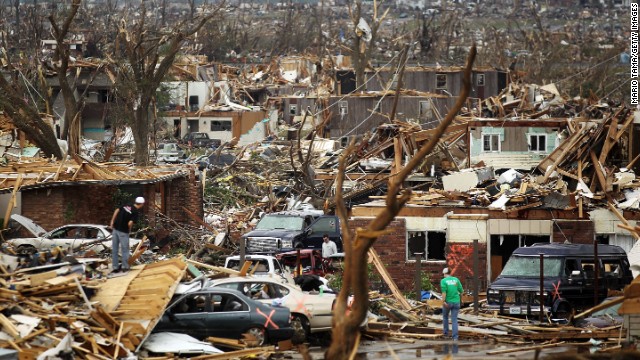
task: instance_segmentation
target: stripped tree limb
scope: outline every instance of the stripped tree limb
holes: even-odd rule
[[[470,82],[472,69],[477,51],[475,45],[471,48],[467,61],[463,78],[463,86],[456,103],[439,125],[431,138],[404,167],[399,170],[398,174],[390,179],[386,199],[386,208],[371,221],[365,230],[359,231],[355,234],[349,230],[346,205],[342,199],[343,193],[342,189],[347,160],[354,156],[355,140],[352,140],[349,146],[341,156],[336,184],[336,209],[341,221],[345,256],[342,288],[337,298],[333,319],[332,344],[325,354],[325,359],[347,359],[358,344],[359,327],[365,318],[368,306],[367,263],[367,253],[380,234],[391,222],[410,198],[411,194],[410,190],[401,191],[401,186],[410,173],[419,166],[427,155],[433,151],[447,128],[464,104],[471,88]],[[348,305],[348,298],[352,293],[354,297],[351,312],[347,313]]]

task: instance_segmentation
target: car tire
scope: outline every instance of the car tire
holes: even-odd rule
[[[17,253],[21,255],[31,255],[37,252],[37,250],[34,246],[30,245],[19,245],[17,249]]]
[[[294,335],[291,340],[292,340],[293,344],[300,344],[304,343],[307,339],[309,335],[310,329],[309,322],[306,317],[302,315],[297,314],[293,316],[291,322],[291,326],[294,330]]]
[[[265,329],[261,327],[252,327],[245,331],[245,333],[250,335],[256,338],[258,348],[259,347],[264,346],[267,342],[267,337]]]
[[[572,310],[571,305],[565,302],[558,305],[557,309],[553,312],[553,317],[557,319],[565,319],[569,321],[572,315]]]

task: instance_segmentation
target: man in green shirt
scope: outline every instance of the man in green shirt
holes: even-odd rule
[[[463,292],[463,288],[459,279],[449,274],[449,269],[445,267],[443,270],[444,278],[440,281],[443,303],[443,307],[442,311],[443,317],[443,333],[446,338],[449,333],[449,312],[451,312],[452,324],[452,337],[454,341],[458,341],[458,313],[460,309],[461,300],[460,296]]]

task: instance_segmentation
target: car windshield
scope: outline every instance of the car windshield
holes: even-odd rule
[[[206,138],[206,134],[204,133],[195,133],[193,136],[194,139],[202,139]]]
[[[540,264],[539,257],[532,257],[512,256],[508,261],[501,273],[501,276],[535,277],[540,277]],[[558,258],[544,258],[544,277],[558,277],[562,268],[562,259]]]
[[[271,230],[275,229],[294,230],[302,230],[303,228],[304,218],[295,216],[271,216],[267,215],[260,220],[256,226],[255,230]]]

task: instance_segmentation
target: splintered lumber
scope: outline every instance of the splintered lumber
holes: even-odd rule
[[[15,339],[18,339],[20,336],[19,332],[17,328],[7,317],[0,313],[0,325],[2,325],[2,329]]]
[[[608,330],[599,330],[597,329],[590,332],[583,331],[585,329],[566,331],[550,331],[524,335],[524,337],[530,340],[581,340],[598,339],[617,338],[619,335],[619,328]]]
[[[215,337],[210,337],[206,338],[206,340],[214,345],[238,350],[247,348],[247,345],[240,342],[240,340],[234,339],[223,338]]]
[[[261,355],[265,355],[270,354],[275,352],[275,346],[266,346],[268,347],[253,348],[240,350],[217,354],[204,355],[190,358],[192,359],[205,360],[229,360],[242,358],[249,357],[253,357]]]
[[[240,275],[240,271],[235,270],[227,268],[201,263],[193,260],[187,259],[186,262],[194,265],[200,267],[218,272],[225,273],[230,275],[234,275],[238,276]]]
[[[487,351],[488,356],[489,355],[494,355],[511,353],[523,351],[540,350],[542,349],[556,347],[565,344],[564,340],[563,342],[559,342],[550,344],[540,345],[535,345],[516,348],[505,349],[501,350],[493,350]]]
[[[400,291],[383,264],[380,259],[375,249],[371,248],[369,251],[369,255],[374,265],[381,276],[389,288],[396,299],[402,307],[406,310],[410,310],[412,307],[408,302],[404,296]]]
[[[364,332],[367,334],[376,336],[397,337],[406,337],[422,339],[433,339],[440,338],[443,334],[429,334],[411,333],[394,331],[382,330],[378,330],[368,329]]]
[[[600,310],[605,309],[623,302],[626,299],[622,296],[620,296],[609,301],[603,302],[597,305],[574,316],[574,319],[578,319],[591,314],[595,312]]]
[[[136,350],[139,350],[141,345],[150,333],[162,316],[178,285],[184,276],[187,270],[187,264],[179,258],[173,258],[173,259],[161,261],[151,264],[145,265],[144,267],[129,284],[126,291],[115,311],[119,311],[126,310],[127,312],[114,317],[117,321],[131,323],[138,323],[142,330],[139,334],[141,338],[140,344]],[[156,289],[155,295],[137,295],[134,291]]]
[[[246,276],[247,273],[253,262],[251,261],[245,261],[245,262],[240,270],[240,276]],[[257,268],[257,266],[253,268]]]

